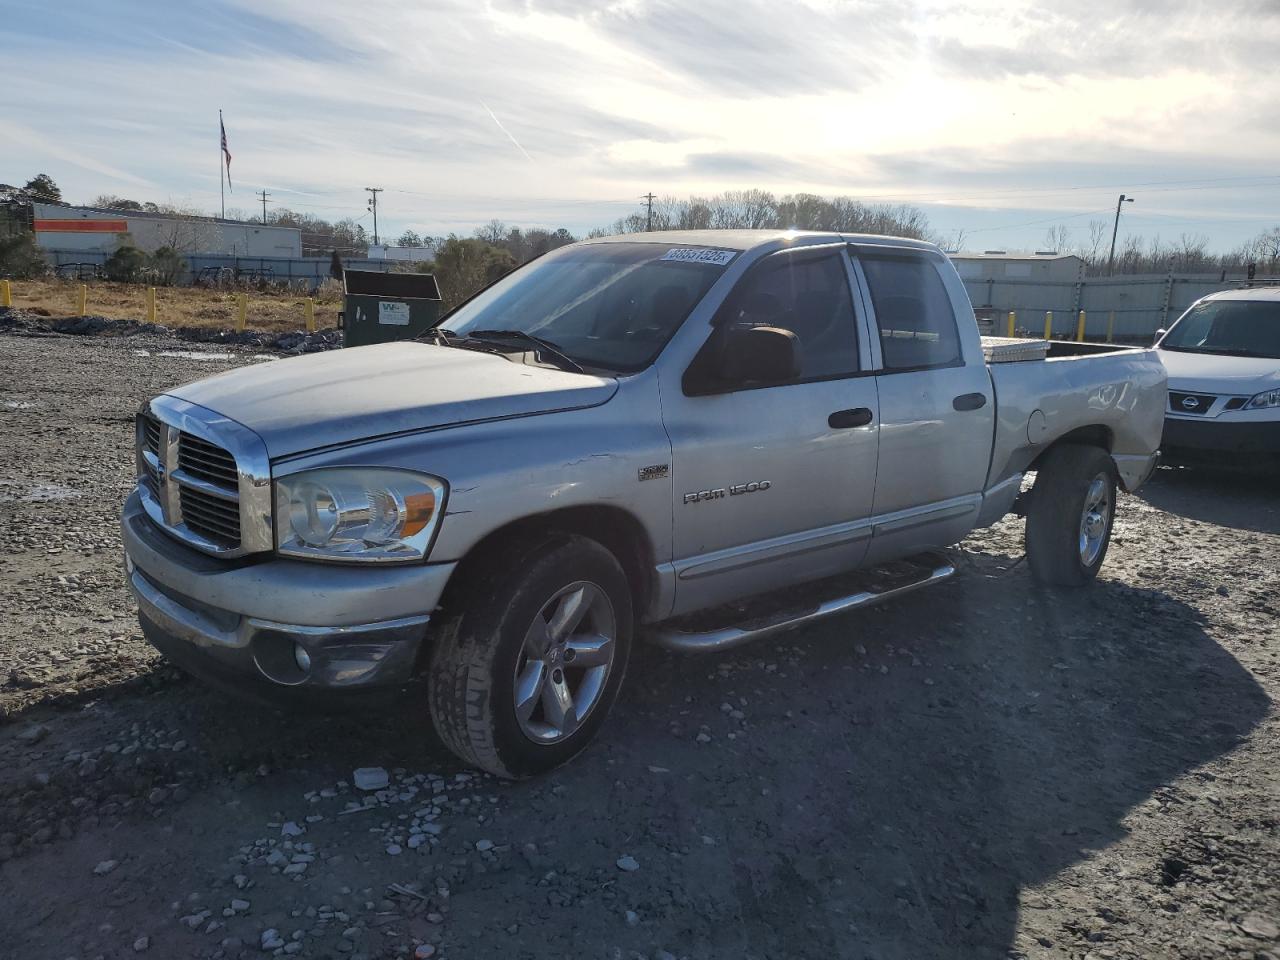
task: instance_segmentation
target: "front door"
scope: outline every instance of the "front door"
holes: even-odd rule
[[[709,395],[663,394],[663,416],[673,449],[675,614],[856,567],[866,552],[876,474],[879,408],[875,377],[867,374],[869,359],[851,292],[852,268],[842,245],[784,251],[766,257],[748,271],[728,297],[714,326],[772,326],[791,331],[797,337],[801,370],[798,379],[770,385],[740,384]]]

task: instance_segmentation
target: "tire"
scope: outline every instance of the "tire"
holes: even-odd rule
[[[568,761],[586,747],[604,722],[625,677],[634,627],[631,594],[625,573],[613,554],[595,541],[575,535],[550,535],[506,544],[470,568],[479,576],[456,597],[457,611],[435,631],[427,681],[430,714],[444,745],[464,762],[501,777],[513,779],[542,774]],[[566,624],[581,610],[575,628],[560,631],[557,617]],[[605,658],[606,639],[611,645],[604,671],[597,669]],[[525,711],[518,711],[517,694],[522,695]],[[535,647],[546,651],[533,657]]]
[[[1038,466],[1036,481],[1029,498],[1025,536],[1028,562],[1033,576],[1040,582],[1054,586],[1079,587],[1093,580],[1104,562],[1110,539],[1115,513],[1117,484],[1114,464],[1105,450],[1094,446],[1064,444],[1048,453]],[[1089,511],[1093,516],[1086,519],[1086,502],[1097,508]]]

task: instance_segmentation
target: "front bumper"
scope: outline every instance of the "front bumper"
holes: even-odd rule
[[[213,559],[173,540],[151,523],[135,492],[126,503],[121,522],[129,582],[138,604],[142,628],[149,641],[185,670],[218,681],[242,681],[251,693],[264,688],[347,688],[399,684],[410,678],[418,661],[429,619],[456,564],[422,564],[365,568],[262,557],[231,561]]]
[[[1280,456],[1280,420],[1249,422],[1238,420],[1225,421],[1221,418],[1193,419],[1178,417],[1165,417],[1162,447],[1167,459],[1194,459],[1215,461],[1223,457],[1243,461],[1248,461],[1259,457],[1268,459]]]

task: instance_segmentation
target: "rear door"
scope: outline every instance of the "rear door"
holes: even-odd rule
[[[874,538],[867,559],[878,560],[954,543],[968,532],[980,507],[990,461],[994,424],[993,390],[966,295],[960,302],[946,283],[951,266],[933,251],[863,246],[857,250],[855,262],[875,335],[872,346],[877,355],[881,431],[877,481],[873,504]]]
[[[869,369],[870,354],[853,294],[851,266],[843,244],[787,250],[763,258],[742,277],[718,314],[715,325],[770,325],[791,330],[799,341],[800,377],[782,384],[740,386],[708,395],[691,395],[677,384],[663,387],[663,417],[673,447],[676,614],[858,566],[867,549],[876,467],[878,425],[875,377]]]

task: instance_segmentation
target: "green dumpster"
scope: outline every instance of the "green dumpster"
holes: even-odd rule
[[[409,339],[419,336],[432,326],[440,316],[441,296],[434,275],[418,273],[386,273],[375,271],[345,270],[344,275],[344,307],[342,318],[344,333],[344,346],[351,347]]]

